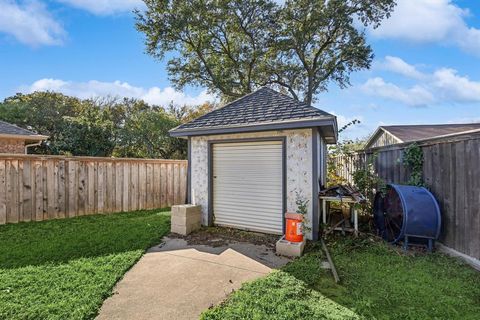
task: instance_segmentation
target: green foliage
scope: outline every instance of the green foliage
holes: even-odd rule
[[[334,160],[334,156],[333,155],[329,155],[327,161],[327,187],[329,187],[346,184],[349,182],[344,178],[338,174],[338,171],[337,164]]]
[[[373,209],[374,199],[377,192],[381,192],[384,193],[386,188],[386,184],[383,179],[380,178],[374,169],[374,161],[377,156],[376,154],[368,159],[365,169],[360,169],[354,172],[353,175],[354,184],[362,194],[363,194],[367,201],[359,205],[364,213],[369,215],[373,213]]]
[[[204,86],[215,92],[220,92],[230,98],[239,97],[251,91],[266,67],[265,61],[259,59],[266,56],[270,39],[269,35],[274,25],[274,2],[261,0],[251,1],[234,0],[208,1],[193,0],[185,1],[145,0],[146,11],[137,11],[137,29],[145,35],[147,53],[162,60],[166,53],[174,51],[180,53],[169,60],[167,68],[172,82],[178,87],[182,87],[188,84]]]
[[[216,106],[205,104],[197,107],[181,106],[169,106],[168,111],[158,106],[151,106],[140,100],[130,99],[93,99],[83,100],[53,92],[37,92],[26,95],[20,94],[7,98],[0,105],[0,119],[34,131],[40,134],[49,136],[48,140],[40,146],[29,151],[41,154],[85,156],[107,156],[182,159],[186,158],[187,146],[185,140],[168,136],[168,131],[182,123],[189,121],[212,110]]]
[[[365,139],[358,139],[353,140],[349,139],[341,139],[341,134],[351,127],[357,125],[362,122],[356,118],[348,123],[338,130],[339,134],[339,141],[334,145],[329,146],[328,152],[327,167],[327,186],[334,186],[349,183],[346,179],[339,175],[338,172],[337,164],[335,160],[335,157],[346,156],[342,158],[346,161],[352,160],[347,156],[361,149],[365,143]]]
[[[58,136],[55,144],[55,148],[58,153],[73,155],[98,156],[110,156],[115,146],[115,142],[113,135],[116,128],[112,120],[108,118],[105,111],[90,104],[85,104],[74,117],[64,117],[61,132]]]
[[[360,139],[354,140],[342,139],[335,145],[330,147],[327,172],[328,185],[332,186],[340,184],[345,184],[349,182],[338,174],[337,164],[334,157],[341,157],[340,165],[356,168],[358,164],[349,162],[357,161],[355,155],[362,149],[365,144],[366,139]],[[353,183],[358,190],[364,195],[367,201],[357,206],[361,209],[364,214],[370,215],[373,211],[373,202],[377,191],[384,192],[386,187],[385,182],[375,173],[374,166],[374,161],[377,155],[374,155],[368,158],[364,168],[355,171],[352,175],[353,179]],[[349,128],[360,123],[357,119],[351,121],[339,129],[339,134],[343,133]],[[363,156],[360,152],[359,156]]]
[[[396,248],[369,238],[333,238],[328,244],[330,251],[341,280],[340,284],[335,283],[330,270],[321,268],[320,261],[326,259],[318,244],[311,247],[303,257],[296,259],[271,275],[243,285],[241,289],[235,292],[222,304],[207,311],[202,315],[204,319],[345,319],[353,317],[364,319],[404,319],[408,320],[427,319],[477,319],[480,312],[478,301],[480,294],[480,273],[454,259],[438,253],[430,254],[403,254]]]
[[[145,0],[146,11],[137,11],[137,30],[144,34],[147,53],[162,60],[167,53],[175,51],[176,55],[168,61],[168,71],[174,86],[197,85],[204,86],[230,100],[251,92],[260,86],[271,85],[290,94],[295,98],[311,104],[315,95],[326,90],[329,83],[334,82],[341,87],[349,86],[349,73],[370,67],[373,56],[371,47],[367,44],[365,35],[358,26],[359,22],[365,26],[378,27],[381,21],[389,16],[395,5],[394,0],[287,0],[283,5],[273,0],[232,1],[228,0],[214,1],[192,0]]]
[[[218,107],[214,104],[209,103],[205,103],[195,108],[187,106],[182,106],[170,105],[168,111],[176,119],[181,123],[185,123],[191,121],[212,111]]]
[[[181,123],[173,117],[168,114],[162,109],[154,109],[135,114],[126,120],[124,126],[120,132],[119,142],[114,154],[120,157],[164,158],[171,159],[185,159],[187,150],[186,141],[182,139],[169,137],[168,131]]]
[[[301,214],[303,217],[302,230],[304,234],[310,232],[311,228],[307,225],[309,225],[309,220],[307,215],[308,213],[308,208],[309,200],[304,197],[300,192],[296,191],[296,198],[295,202],[297,206],[296,213]]]
[[[306,216],[308,212],[308,208],[309,200],[304,197],[303,197],[301,193],[297,191],[296,194],[296,198],[295,202],[297,206],[296,214],[297,213]]]
[[[170,216],[164,209],[107,215],[96,215],[52,221],[23,223],[0,226],[0,319],[93,319],[105,298],[109,296],[114,285],[123,275],[142,255],[145,250],[160,241],[163,236],[169,232]]]
[[[57,149],[57,141],[60,140],[64,129],[67,125],[66,118],[71,117],[75,117],[76,113],[81,109],[81,102],[78,98],[69,97],[59,93],[49,92],[36,92],[29,94],[19,94],[5,99],[3,103],[0,103],[0,119],[34,131],[41,134],[50,136],[47,142],[34,149],[36,153],[49,154],[61,154],[61,150]]]
[[[410,175],[409,179],[407,183],[414,186],[424,186],[423,175],[423,152],[421,148],[417,143],[413,143],[404,150],[402,162],[404,166],[410,170]]]

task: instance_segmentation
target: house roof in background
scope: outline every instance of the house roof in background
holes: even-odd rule
[[[247,131],[267,130],[271,128],[275,130],[293,128],[324,126],[333,126],[331,133],[336,141],[336,117],[333,115],[294,99],[289,96],[266,87],[263,87],[258,90],[226,105],[189,122],[181,125],[171,130],[170,132],[172,136],[184,136],[223,133],[246,132],[245,127],[250,129]]]
[[[35,140],[42,140],[48,138],[47,136],[39,135],[34,132],[17,126],[0,120],[0,136],[10,136],[13,138],[16,136],[30,139]]]
[[[468,123],[464,124],[443,124],[421,125],[400,125],[380,126],[370,138],[364,147],[368,149],[373,142],[374,142],[381,132],[385,132],[395,138],[400,143],[405,143],[435,138],[450,135],[461,134],[469,132],[473,130],[480,130],[480,123]]]
[[[432,138],[449,134],[460,133],[471,130],[480,129],[480,123],[470,123],[468,124],[450,124],[428,125],[404,125],[382,126],[381,128],[390,133],[399,139],[403,142],[412,142],[418,140]]]

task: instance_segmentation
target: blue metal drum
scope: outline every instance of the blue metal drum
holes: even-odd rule
[[[386,193],[384,197],[378,192],[375,198],[374,209],[374,218],[378,234],[391,243],[396,243],[403,240],[405,249],[411,240],[418,239],[426,239],[430,250],[431,250],[434,241],[438,239],[440,233],[441,223],[441,217],[439,205],[433,195],[426,188],[404,185],[388,184]]]

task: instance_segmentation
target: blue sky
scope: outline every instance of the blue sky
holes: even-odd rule
[[[375,59],[371,69],[353,74],[350,88],[342,90],[331,84],[328,92],[319,95],[315,106],[337,115],[341,124],[356,118],[361,120],[362,124],[351,129],[343,135],[348,138],[368,136],[379,124],[405,124],[480,122],[480,1],[456,0],[398,0],[398,5],[392,17],[376,30],[365,30],[375,53]],[[135,30],[132,9],[142,5],[141,0],[30,0],[26,1],[0,0],[0,99],[21,92],[31,92],[37,90],[54,90],[85,98],[104,95],[138,97],[152,103],[165,104],[171,101],[191,104],[213,99],[203,88],[188,88],[181,93],[172,89],[165,70],[165,61],[157,61],[143,53],[142,35]]]

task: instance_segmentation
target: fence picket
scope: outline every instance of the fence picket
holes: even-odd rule
[[[480,239],[478,235],[480,231],[480,191],[480,134],[426,141],[419,143],[424,155],[423,175],[424,181],[438,200],[442,213],[442,230],[440,239],[445,245],[480,260]],[[388,182],[407,183],[411,171],[400,162],[404,151],[408,144],[393,146],[388,146],[374,151],[379,153],[374,163],[377,174]],[[335,164],[336,174],[353,184],[352,173],[362,167],[358,159],[365,157],[372,157],[374,152],[370,151],[338,156],[330,162]]]
[[[71,157],[0,154],[0,224],[33,220],[37,221],[98,213],[115,212],[170,206],[174,203],[185,203],[187,160],[139,159],[124,159],[81,157]]]

